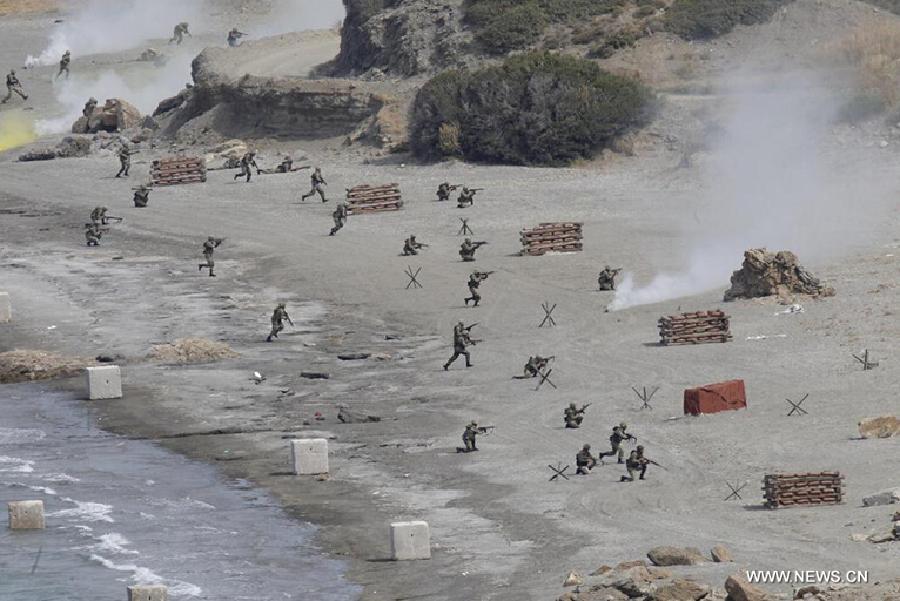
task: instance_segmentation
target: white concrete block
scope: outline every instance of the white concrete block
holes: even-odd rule
[[[430,542],[430,531],[428,523],[424,521],[410,521],[408,522],[397,522],[391,523],[391,559],[396,561],[430,559],[431,555]]]
[[[159,585],[144,585],[142,586],[131,586],[127,587],[128,597],[128,601],[168,601],[168,592],[167,587]]]
[[[109,366],[86,367],[88,395],[89,400],[112,399],[122,398],[122,393],[121,372],[119,367],[111,365]]]
[[[299,475],[322,474],[329,473],[328,441],[326,439],[297,439],[291,441],[292,461],[293,469],[294,473]]]
[[[29,500],[27,501],[14,501],[8,503],[9,525],[10,529],[45,529],[44,506],[42,500]]]
[[[8,292],[0,292],[0,323],[9,323],[12,319],[12,310],[11,301]]]

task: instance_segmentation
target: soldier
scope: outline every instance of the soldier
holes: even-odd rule
[[[439,185],[437,191],[437,198],[439,202],[449,201],[451,192],[459,188],[459,185],[452,185],[448,182],[444,182]]]
[[[600,291],[611,291],[615,290],[615,278],[622,269],[611,269],[609,265],[606,265],[603,271],[600,272],[598,276],[598,285]]]
[[[118,156],[120,161],[120,170],[115,177],[121,177],[123,174],[127,177],[129,173],[132,152],[127,144],[123,144]]]
[[[239,174],[235,175],[233,179],[236,180],[242,176],[246,176],[246,181],[251,182],[251,166],[258,169],[258,166],[255,160],[256,154],[254,150],[251,150],[243,155],[240,161],[241,172]]]
[[[334,226],[331,230],[329,235],[333,236],[341,229],[342,229],[349,216],[349,206],[344,202],[339,202],[333,212]]]
[[[528,361],[524,367],[524,373],[525,377],[537,377],[544,369],[554,357],[545,358],[540,356],[529,357]]]
[[[587,471],[591,470],[597,464],[597,460],[590,452],[591,447],[590,444],[584,444],[583,449],[576,454],[576,475],[587,475]]]
[[[71,59],[71,55],[68,49],[62,56],[59,65],[59,71],[56,77],[57,78],[65,72],[67,80],[69,76],[69,66]]]
[[[215,277],[214,270],[214,254],[215,250],[220,244],[224,242],[225,238],[216,238],[212,236],[209,236],[206,242],[203,243],[203,255],[207,263],[198,265],[201,272],[203,268],[207,268],[209,272],[209,277]]]
[[[462,191],[458,197],[457,202],[459,208],[465,208],[472,205],[474,202],[474,197],[477,191],[482,189],[470,189],[466,187],[463,187]]]
[[[427,244],[421,243],[416,241],[415,235],[410,235],[404,242],[402,256],[418,255],[418,250],[430,246]]]
[[[324,186],[328,186],[322,175],[320,168],[316,167],[310,177],[311,183],[311,187],[310,191],[301,197],[301,201],[305,201],[306,197],[314,196],[317,192],[320,196],[323,203],[328,201],[325,196]]]
[[[292,170],[293,161],[291,156],[285,155],[280,165],[276,169],[276,173],[290,173]]]
[[[85,223],[85,234],[87,246],[99,246],[102,235],[102,230],[98,224],[92,223]]]
[[[644,457],[644,447],[640,444],[636,449],[631,452],[626,462],[626,469],[629,476],[622,475],[619,481],[633,481],[635,473],[639,471],[639,479],[644,480],[647,467],[648,464],[656,462]]]
[[[575,403],[571,403],[564,411],[564,422],[566,428],[579,428],[584,418],[584,413],[586,409],[590,404],[587,404],[578,409]]]
[[[238,31],[235,26],[228,34],[227,39],[229,47],[236,47],[240,45],[240,39],[247,34]]]
[[[89,119],[93,114],[96,109],[98,103],[97,98],[91,97],[85,104],[83,111],[83,116]]]
[[[23,90],[20,82],[17,77],[14,68],[6,77],[6,85],[8,93],[4,99],[0,103],[5,104],[11,98],[13,93],[17,94],[24,100],[28,100],[28,95],[25,94]]]
[[[189,31],[189,24],[186,22],[181,22],[175,26],[173,32],[173,36],[168,43],[176,42],[177,46],[182,43],[184,34],[192,37]]]
[[[476,445],[476,439],[479,429],[476,421],[473,421],[466,426],[462,437],[464,445],[464,449],[463,452],[470,452],[479,450]]]
[[[134,192],[133,200],[135,208],[147,208],[149,201],[150,188],[145,184],[141,184]]]
[[[276,307],[271,318],[272,329],[266,341],[271,343],[273,337],[278,338],[278,333],[284,329],[283,320],[287,320],[290,325],[294,325],[286,310],[286,303],[279,303]]]
[[[613,431],[609,438],[611,447],[611,451],[607,452],[601,452],[600,455],[601,459],[606,456],[610,456],[617,455],[618,459],[617,463],[621,464],[624,463],[624,453],[623,442],[627,440],[637,440],[634,436],[626,432],[627,425],[623,422],[613,428]]]
[[[452,356],[443,366],[445,371],[449,370],[450,365],[460,356],[465,356],[466,367],[472,367],[471,358],[466,346],[477,344],[470,337],[470,331],[473,326],[464,326],[463,322],[459,322],[454,328],[453,338],[454,336],[454,352]]]
[[[469,302],[473,301],[473,306],[477,307],[481,299],[481,295],[478,293],[478,289],[481,283],[487,279],[493,272],[481,272],[475,271],[470,276],[468,283],[471,296],[465,299],[465,305],[469,307]]]
[[[464,262],[475,262],[475,251],[481,246],[488,243],[483,241],[476,242],[472,242],[470,238],[465,238],[460,249],[459,254]]]
[[[97,206],[91,211],[90,218],[93,224],[101,224],[106,225],[106,214],[109,208]]]

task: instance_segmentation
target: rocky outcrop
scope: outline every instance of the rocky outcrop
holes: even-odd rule
[[[342,28],[341,51],[334,64],[337,73],[359,74],[376,68],[390,73],[409,76],[456,64],[462,46],[469,41],[462,25],[463,11],[463,0],[344,0],[346,14]]]
[[[773,254],[764,249],[748,249],[744,255],[744,261],[741,269],[734,272],[731,278],[731,288],[725,292],[724,301],[730,301],[739,298],[752,298],[776,295],[785,296],[792,294],[802,294],[814,296],[832,296],[835,291],[823,284],[814,276],[801,266],[795,254],[789,251],[781,251]]]
[[[697,565],[706,562],[706,559],[698,549],[694,548],[682,548],[666,546],[660,546],[650,550],[647,555],[651,562],[657,566],[666,566]]]
[[[124,100],[116,98],[108,99],[103,107],[97,107],[88,115],[83,115],[72,125],[72,133],[77,134],[97,133],[101,131],[114,132],[137,127],[141,124],[142,117],[138,109]]]

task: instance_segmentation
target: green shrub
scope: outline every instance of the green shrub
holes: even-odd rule
[[[729,32],[738,24],[751,25],[764,22],[771,18],[778,9],[793,0],[675,0],[666,13],[666,28],[685,39],[711,39]]]
[[[494,54],[504,54],[510,51],[527,47],[535,43],[541,35],[548,23],[544,13],[535,3],[527,2],[498,14],[491,20],[475,36],[487,52]]]
[[[593,62],[573,57],[534,52],[507,59],[503,64],[474,71],[453,70],[442,73],[427,83],[418,93],[412,108],[410,142],[411,150],[420,158],[435,159],[459,153],[467,160],[507,164],[560,166],[582,158],[589,158],[599,149],[610,144],[616,137],[649,120],[654,103],[653,94],[639,82],[604,72]],[[458,126],[458,151],[447,153],[446,131]]]

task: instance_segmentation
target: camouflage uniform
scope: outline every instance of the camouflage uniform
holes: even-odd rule
[[[458,207],[462,208],[467,207],[472,205],[474,201],[475,191],[468,188],[464,187],[457,200]]]
[[[181,44],[183,40],[183,37],[185,34],[192,37],[188,29],[190,25],[186,22],[181,22],[174,27],[173,33],[173,37],[169,41],[169,43],[176,42],[177,46]]]
[[[477,423],[474,421],[467,425],[462,436],[465,452],[478,451],[476,444],[476,439],[478,431]]]
[[[473,301],[475,307],[477,307],[481,299],[478,289],[482,280],[476,274],[472,274],[469,279],[468,286],[471,296],[465,299],[465,305],[468,306],[470,301]]]
[[[317,193],[319,194],[323,203],[328,201],[326,200],[324,188],[327,184],[322,175],[320,168],[316,168],[310,177],[311,183],[311,187],[310,191],[301,197],[301,201],[305,201],[307,197],[313,196]]]
[[[85,234],[87,246],[99,246],[102,234],[99,224],[93,223],[87,223],[85,226]]]
[[[579,428],[584,418],[583,414],[585,409],[578,410],[575,403],[571,403],[564,411],[564,420],[566,428]]]
[[[239,31],[234,27],[228,34],[227,40],[230,47],[236,47],[240,45],[240,38],[244,36],[245,34]]]
[[[404,241],[403,252],[402,251],[403,256],[418,255],[418,250],[424,246],[422,243],[417,243],[415,235],[412,235]]]
[[[598,276],[598,286],[600,291],[611,291],[615,290],[615,282],[614,280],[619,270],[612,270],[609,265],[606,265],[603,271],[600,272]]]
[[[59,71],[56,77],[57,79],[64,71],[68,80],[69,74],[69,65],[71,60],[71,56],[70,51],[67,50],[62,56],[59,65]]]
[[[251,182],[251,167],[259,168],[255,160],[255,151],[251,151],[242,156],[240,163],[241,172],[239,174],[235,175],[233,179],[235,180],[246,175],[246,181]]]
[[[106,225],[107,221],[106,215],[108,211],[108,207],[96,207],[91,211],[90,218],[93,224],[97,225],[101,224]]]
[[[451,185],[449,182],[444,182],[439,185],[437,191],[437,198],[439,202],[449,201],[451,193],[451,191],[456,189],[456,186]]]
[[[91,97],[86,103],[83,112],[83,116],[89,118],[91,117],[96,109],[98,103],[97,99]]]
[[[215,277],[214,270],[214,254],[215,250],[224,240],[210,236],[203,244],[203,255],[206,261],[206,264],[199,264],[199,271],[206,267],[209,271],[209,277]]]
[[[21,84],[16,75],[15,70],[11,70],[9,74],[6,77],[7,95],[0,103],[6,103],[11,98],[13,93],[17,94],[24,100],[28,100],[28,95],[25,94],[22,89]]]
[[[471,344],[471,340],[467,331],[463,323],[459,322],[454,328],[454,352],[450,359],[442,366],[446,372],[449,367],[457,358],[461,356],[465,357],[466,367],[472,367],[470,354],[466,348],[468,344]]]
[[[343,228],[346,221],[348,219],[349,213],[348,204],[341,202],[337,204],[334,213],[333,211],[334,226],[331,230],[329,235],[334,236],[337,232]]]
[[[645,474],[649,460],[643,456],[644,446],[638,446],[636,450],[632,451],[625,463],[628,476],[622,476],[620,481],[633,481],[635,478],[635,473],[639,473],[639,479],[645,479]]]
[[[120,170],[115,177],[120,177],[124,174],[126,177],[129,175],[131,151],[127,145],[123,145],[119,153],[120,165]]]
[[[278,337],[278,333],[284,329],[283,321],[287,320],[293,327],[293,323],[286,310],[286,305],[282,303],[275,308],[271,320],[272,328],[266,342],[272,342],[273,337]]]
[[[135,208],[144,208],[148,206],[149,200],[150,188],[147,186],[142,184],[139,189],[134,192],[133,200]]]
[[[282,161],[280,165],[276,168],[276,172],[281,173],[290,173],[292,169],[293,161],[290,156],[285,156]]]
[[[539,356],[534,356],[529,358],[528,362],[524,365],[524,376],[537,377],[542,370],[550,363],[550,359]]]
[[[630,434],[626,433],[626,429],[627,427],[625,423],[621,423],[620,425],[613,428],[613,432],[609,438],[611,447],[611,451],[607,452],[601,452],[599,457],[612,456],[617,455],[617,462],[620,464],[624,463],[624,451],[623,442],[635,438]]]
[[[481,245],[481,243],[473,243],[470,238],[465,238],[461,246],[459,253],[464,262],[475,262],[475,252]]]
[[[588,470],[592,469],[597,464],[597,459],[591,454],[590,449],[591,448],[589,444],[585,444],[582,450],[576,454],[576,475],[586,475]]]

